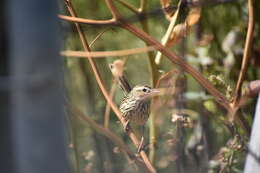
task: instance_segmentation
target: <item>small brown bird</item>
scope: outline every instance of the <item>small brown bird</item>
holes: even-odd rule
[[[150,108],[150,101],[152,97],[153,96],[158,92],[160,92],[156,89],[151,89],[151,87],[144,85],[145,86],[139,85],[138,85],[134,87],[123,99],[120,106],[120,110],[127,121],[129,120],[130,121],[135,123],[136,124],[140,125],[144,125],[148,119],[149,118]]]
[[[124,97],[122,101],[120,106],[120,110],[127,121],[125,128],[126,132],[127,130],[127,125],[131,122],[142,126],[142,136],[140,144],[137,151],[139,153],[141,150],[143,146],[144,140],[144,130],[145,124],[149,117],[150,111],[150,104],[151,98],[159,92],[160,91],[156,89],[152,89],[151,87],[144,85],[137,85]]]
[[[128,127],[129,122],[132,122],[138,125],[142,125],[142,136],[140,144],[137,151],[138,153],[142,149],[144,141],[144,130],[145,124],[149,117],[150,111],[150,104],[151,98],[159,92],[160,91],[156,89],[152,89],[151,87],[144,85],[138,85],[133,88],[132,89],[130,85],[123,74],[123,67],[124,63],[119,60],[117,60],[112,64],[110,64],[110,68],[113,75],[124,92],[125,96],[122,101],[120,105],[120,110],[127,122],[124,128],[126,132]]]

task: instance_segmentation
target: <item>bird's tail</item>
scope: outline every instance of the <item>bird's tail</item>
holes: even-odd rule
[[[121,60],[117,60],[115,61],[111,64],[109,64],[110,69],[114,77],[118,83],[120,87],[123,91],[126,96],[131,90],[132,89],[129,83],[125,77],[123,73],[124,71],[124,62]]]
[[[119,85],[126,95],[127,94],[132,90],[130,89],[132,89],[129,83],[123,74],[121,77],[118,77],[118,81]]]

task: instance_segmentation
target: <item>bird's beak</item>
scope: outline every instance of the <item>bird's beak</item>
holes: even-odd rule
[[[160,90],[158,89],[152,89],[150,93],[152,97],[153,96],[157,96],[160,92]]]

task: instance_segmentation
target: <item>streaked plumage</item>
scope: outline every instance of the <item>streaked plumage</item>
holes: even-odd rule
[[[139,125],[144,125],[147,120],[148,120],[150,111],[150,101],[152,94],[158,91],[154,89],[152,89],[148,86],[142,86],[138,85],[134,87],[123,99],[120,106],[120,110],[125,118],[125,119],[135,123]]]

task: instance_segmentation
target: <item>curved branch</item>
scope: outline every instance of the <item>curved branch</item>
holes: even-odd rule
[[[213,95],[218,103],[228,110],[230,110],[231,109],[229,101],[203,76],[202,76],[200,72],[199,72],[181,58],[168,49],[166,48],[159,42],[152,37],[141,30],[132,25],[129,24],[123,21],[121,21],[120,25],[123,29],[124,28],[143,40],[151,45],[155,46],[157,50],[161,51],[169,60],[178,65],[186,72],[192,76],[195,79],[212,95]]]
[[[234,100],[233,105],[234,106],[236,107],[241,95],[241,91],[242,83],[245,77],[248,65],[248,64],[250,57],[250,53],[252,45],[253,40],[254,26],[254,13],[253,0],[248,0],[248,9],[249,13],[248,26],[247,34],[246,38],[244,51],[242,63],[241,68],[239,75],[238,81],[236,87],[235,96]]]
[[[117,23],[115,19],[103,20],[98,20],[88,19],[76,17],[69,16],[63,15],[58,15],[58,16],[60,19],[72,22],[76,22],[81,23],[95,25],[116,25]]]

